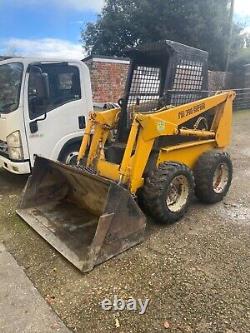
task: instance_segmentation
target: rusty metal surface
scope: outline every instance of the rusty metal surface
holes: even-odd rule
[[[143,240],[145,225],[145,217],[129,192],[113,182],[77,169],[52,161],[37,156],[33,174],[27,182],[17,214],[21,217],[39,234],[81,271],[86,272],[92,270],[94,266],[103,262],[139,243]]]

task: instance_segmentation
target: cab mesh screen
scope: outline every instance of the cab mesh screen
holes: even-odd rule
[[[158,101],[160,97],[161,75],[161,69],[158,67],[152,67],[138,66],[133,72],[133,74],[129,96],[128,101],[128,107],[131,111],[136,105],[140,105],[140,112],[144,112],[149,111],[155,109],[158,105]]]
[[[169,96],[170,94],[169,103],[172,105],[179,105],[187,103],[203,98],[204,96],[202,92],[203,80],[204,79],[203,74],[203,64],[199,62],[188,60],[181,60],[179,64],[177,65],[173,85],[172,90],[169,90]]]

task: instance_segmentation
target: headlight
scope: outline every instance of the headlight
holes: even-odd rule
[[[21,132],[17,131],[15,132],[14,132],[7,137],[7,143],[8,147],[15,148],[20,148],[22,146],[21,141],[20,133]]]
[[[21,132],[18,131],[14,132],[7,137],[7,141],[8,151],[9,157],[14,160],[23,160],[24,156],[23,155],[23,151],[21,139],[20,133]]]
[[[8,152],[10,159],[15,160],[22,160],[24,159],[23,155],[23,151],[22,148],[9,148]]]

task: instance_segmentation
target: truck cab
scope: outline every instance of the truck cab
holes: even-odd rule
[[[27,58],[12,58],[0,62],[0,167],[17,174],[27,174],[31,172],[36,155],[63,162],[74,165],[81,142],[88,114],[93,109],[90,77],[88,68],[83,62],[74,60],[68,61]]]

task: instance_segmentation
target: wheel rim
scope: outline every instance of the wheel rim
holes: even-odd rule
[[[228,183],[229,177],[229,169],[227,164],[226,163],[222,163],[218,165],[215,171],[213,179],[213,188],[214,192],[219,194],[220,193],[224,192],[225,189]]]
[[[168,208],[171,212],[177,212],[181,210],[186,204],[189,194],[189,183],[187,178],[183,175],[178,175],[180,176],[177,176],[171,181],[167,195],[166,203]]]
[[[68,155],[65,160],[65,164],[70,165],[76,165],[77,163],[78,152],[72,152],[69,154]]]

